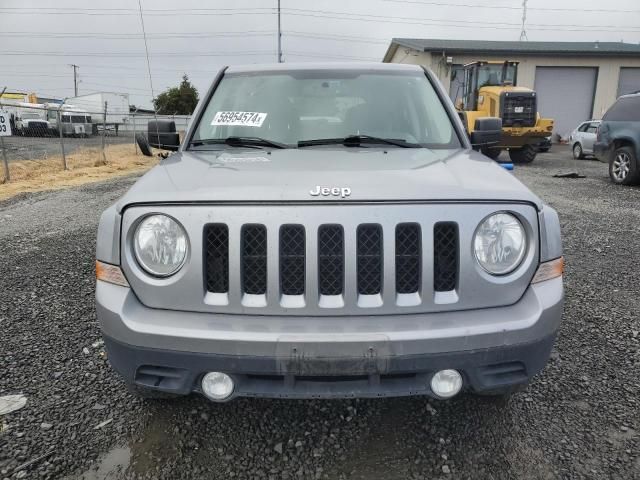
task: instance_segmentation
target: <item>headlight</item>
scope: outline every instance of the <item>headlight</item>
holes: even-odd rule
[[[523,259],[527,248],[526,233],[520,221],[514,216],[508,213],[496,213],[485,218],[476,230],[474,238],[474,252],[477,260],[484,270],[493,275],[502,275],[510,273],[518,267]]]
[[[187,236],[181,225],[169,216],[158,214],[145,217],[137,227],[134,238],[134,250],[136,259],[142,268],[151,275],[159,277],[165,277],[175,274],[183,265],[187,256],[188,246]]]

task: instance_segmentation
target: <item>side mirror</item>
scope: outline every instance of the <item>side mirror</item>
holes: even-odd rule
[[[475,120],[474,130],[470,136],[470,140],[473,147],[481,147],[495,145],[501,141],[502,133],[502,121],[500,118],[492,117],[480,117]]]
[[[180,144],[179,134],[177,133],[174,121],[164,120],[153,120],[148,122],[147,134],[148,142],[151,147],[171,151],[178,151]]]

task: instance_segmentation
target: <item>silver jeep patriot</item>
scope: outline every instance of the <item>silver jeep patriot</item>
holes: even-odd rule
[[[463,391],[502,395],[528,382],[547,363],[561,319],[563,303],[563,263],[558,215],[507,171],[475,150],[499,139],[500,119],[480,118],[470,139],[444,90],[431,72],[419,66],[380,64],[283,64],[270,66],[227,67],[220,72],[201,101],[181,142],[171,121],[149,122],[147,144],[175,151],[142,177],[118,202],[103,213],[98,229],[96,307],[111,365],[137,393],[153,396],[199,393],[216,402],[239,397],[322,398],[427,395],[445,400]]]

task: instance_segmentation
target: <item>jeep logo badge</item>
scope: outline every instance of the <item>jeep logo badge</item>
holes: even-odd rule
[[[348,187],[324,187],[317,185],[315,188],[309,191],[309,194],[313,196],[339,196],[343,198],[347,197],[351,195],[351,189]]]

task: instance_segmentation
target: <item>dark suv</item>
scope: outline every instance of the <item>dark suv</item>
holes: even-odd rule
[[[604,116],[597,133],[597,137],[594,147],[594,154],[599,160],[609,164],[609,174],[612,181],[617,184],[632,185],[640,183],[640,166],[638,162],[640,154],[640,92],[622,96],[611,106]]]

